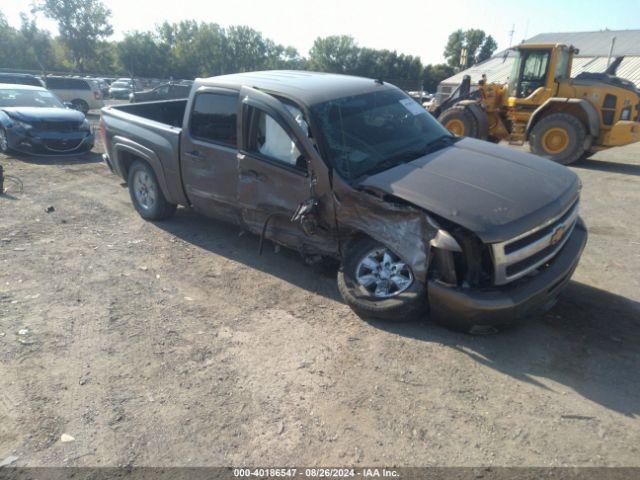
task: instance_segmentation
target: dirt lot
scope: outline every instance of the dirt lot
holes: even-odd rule
[[[71,465],[524,465],[640,465],[640,149],[639,145],[602,153],[574,168],[584,182],[583,212],[591,237],[573,282],[552,312],[495,336],[467,337],[425,322],[397,324],[368,323],[355,316],[339,299],[333,271],[318,272],[287,251],[258,253],[258,239],[231,226],[201,218],[182,208],[172,220],[156,224],[144,222],[131,207],[127,191],[93,153],[78,159],[20,159],[0,157],[7,173],[21,178],[25,191],[0,197],[0,460],[15,454],[18,466]],[[75,441],[60,442],[61,434],[71,435]]]

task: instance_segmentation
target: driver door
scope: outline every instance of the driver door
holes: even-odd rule
[[[301,126],[282,103],[274,97],[251,87],[242,87],[240,93],[241,103],[238,130],[239,147],[237,197],[243,223],[253,232],[294,248],[302,249],[313,244],[321,250],[333,250],[337,246],[332,236],[323,231],[310,235],[301,228],[300,223],[292,221],[292,217],[300,204],[313,197],[321,202],[327,187],[328,176],[323,164],[318,162],[319,156]],[[321,206],[319,211],[327,211]]]

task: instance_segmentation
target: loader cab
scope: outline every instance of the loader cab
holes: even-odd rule
[[[516,55],[509,81],[508,89],[510,100],[510,104],[514,105],[526,103],[539,104],[548,98],[556,94],[559,81],[570,78],[572,53],[576,50],[565,45],[521,45],[515,48]]]

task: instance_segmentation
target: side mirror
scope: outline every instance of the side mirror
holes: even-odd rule
[[[70,102],[67,101],[63,102],[63,105],[67,108],[71,109],[75,109],[74,105]]]

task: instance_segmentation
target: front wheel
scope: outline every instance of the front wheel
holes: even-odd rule
[[[591,146],[591,139],[588,135],[585,127],[579,119],[570,114],[556,113],[542,118],[533,128],[530,135],[529,141],[532,152],[564,165],[568,165],[580,159]]]
[[[6,131],[4,127],[0,127],[0,153],[6,154],[9,153],[10,148],[9,147],[8,137]]]
[[[477,121],[472,112],[466,107],[462,105],[456,105],[446,110],[438,117],[438,121],[453,134],[457,136],[464,136],[474,138],[480,138],[480,129]]]
[[[356,242],[347,250],[337,280],[339,290],[345,302],[357,313],[365,317],[396,321],[409,319],[422,311],[425,305],[426,293],[425,284],[415,278],[410,266],[386,246],[371,239],[367,238]]]
[[[132,203],[140,215],[147,220],[160,220],[168,218],[175,213],[177,206],[167,201],[160,187],[153,169],[147,163],[140,161],[135,161],[131,166],[128,173],[128,185]]]

